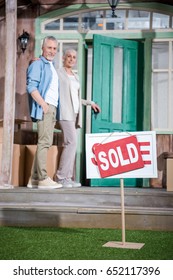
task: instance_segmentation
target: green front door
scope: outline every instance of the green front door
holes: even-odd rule
[[[143,92],[141,86],[140,98],[140,103],[137,99],[139,84],[139,75],[140,71],[138,70],[139,64],[142,65],[139,61],[138,50],[138,42],[118,39],[106,36],[94,35],[93,46],[94,46],[93,53],[93,100],[99,104],[102,110],[100,114],[92,116],[92,133],[105,133],[129,131],[134,131],[141,130],[141,123],[142,125],[141,114],[142,107],[140,104],[142,101]],[[120,186],[120,180],[113,178],[105,179],[91,179],[91,186]],[[136,186],[140,184],[139,179],[124,179],[125,186]]]

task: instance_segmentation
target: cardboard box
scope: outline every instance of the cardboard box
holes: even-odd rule
[[[25,145],[21,145],[15,144],[13,146],[13,154],[12,171],[12,184],[15,186],[23,186],[24,184],[24,172],[25,154]]]
[[[14,142],[15,144],[30,145],[36,145],[38,140],[38,135],[36,131],[28,130],[19,130],[14,132]]]
[[[166,178],[167,191],[173,191],[173,158],[167,158],[167,169],[166,174],[167,172],[166,176],[167,180]]]
[[[19,130],[14,132],[14,142],[15,144],[30,145],[37,145],[38,140],[38,136],[37,131],[29,130]],[[63,140],[63,136],[61,131],[57,131],[59,132],[54,132],[53,139],[53,145],[58,146],[62,146]]]
[[[36,150],[37,145],[25,145],[13,144],[13,151],[12,172],[12,182],[11,182],[13,186],[26,186],[28,182],[29,178],[31,174],[31,170],[34,157]],[[62,147],[52,146],[48,151],[47,164],[47,169],[48,175],[52,180],[53,178],[55,173],[56,173],[60,156],[62,151]],[[2,143],[0,143],[0,168],[1,170],[2,149]]]
[[[23,186],[24,184],[24,171],[25,153],[25,145],[20,145],[14,144],[13,147],[13,152],[12,169],[12,182],[11,182],[13,186]],[[2,150],[2,143],[0,143],[0,170],[1,168]]]
[[[57,170],[57,168],[61,152],[62,149],[59,147],[55,146],[51,146],[48,151],[47,162],[47,174],[52,180]],[[26,186],[31,175],[31,170],[33,162],[34,157],[36,150],[37,145],[26,145],[25,154],[25,166],[24,170],[25,174],[24,179],[24,185]]]

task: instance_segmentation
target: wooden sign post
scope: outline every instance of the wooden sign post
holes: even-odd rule
[[[103,245],[103,247],[111,247],[118,248],[135,249],[141,249],[144,245],[144,243],[138,243],[126,242],[125,233],[125,216],[124,199],[124,179],[120,179],[121,197],[121,212],[122,230],[122,242],[116,241],[110,241]]]

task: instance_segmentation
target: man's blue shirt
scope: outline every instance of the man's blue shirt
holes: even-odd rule
[[[30,115],[33,121],[42,120],[43,118],[43,110],[41,106],[32,98],[31,94],[34,90],[38,90],[43,99],[45,100],[46,94],[48,90],[52,80],[52,73],[49,61],[47,60],[42,56],[40,56],[40,59],[35,61],[31,63],[27,70],[27,91],[29,94],[29,99]]]

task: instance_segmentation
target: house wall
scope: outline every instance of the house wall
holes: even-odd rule
[[[26,120],[30,120],[29,114],[28,101],[26,91],[26,70],[29,64],[30,60],[34,57],[35,39],[35,28],[34,23],[38,13],[38,9],[37,6],[34,8],[28,8],[18,15],[17,24],[17,36],[20,36],[23,32],[23,30],[29,33],[30,34],[30,38],[28,46],[26,51],[23,54],[19,47],[19,43],[17,46],[18,46],[17,51],[17,60],[16,64],[17,68],[16,77],[16,107],[15,118],[18,119]]]
[[[31,9],[31,8],[23,10],[23,12],[18,15],[17,22],[17,37],[20,35],[23,33],[23,30],[27,31],[30,35],[30,39],[29,44],[27,51],[23,54],[18,45],[17,46],[16,77],[16,102],[15,119],[29,120],[29,116],[28,105],[26,93],[26,70],[30,60],[34,55],[34,46],[35,42],[34,35],[35,31],[34,26],[35,18],[37,15],[37,6],[36,9]],[[5,51],[6,47],[9,47],[5,40],[5,17],[4,15],[5,11],[1,7],[0,12],[0,39],[1,37],[0,44],[0,59],[1,63],[0,72],[0,119],[3,119],[4,93],[5,69]],[[17,44],[17,38],[16,39]]]

